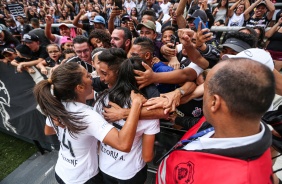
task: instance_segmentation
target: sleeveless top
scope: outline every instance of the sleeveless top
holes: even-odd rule
[[[278,51],[282,52],[282,46],[281,48],[282,40],[282,33],[276,31],[269,39],[269,44],[268,44],[266,49],[269,50]]]
[[[226,16],[226,11],[228,11],[224,8],[219,8],[217,13],[216,14],[214,18],[215,18],[215,21],[213,22],[215,22],[221,19],[225,22]]]
[[[230,27],[237,26],[242,27],[244,23],[244,14],[239,15],[239,16],[234,13],[232,17],[230,19],[228,23],[228,27]]]

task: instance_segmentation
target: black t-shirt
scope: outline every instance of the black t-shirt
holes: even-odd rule
[[[5,49],[3,48],[10,48],[15,49],[16,46],[20,44],[20,42],[9,33],[7,31],[3,30],[3,31],[5,35],[5,39],[4,41],[0,43],[0,53]],[[0,59],[4,59],[3,55],[1,53],[0,55]],[[8,40],[7,37],[8,37],[12,38]]]
[[[39,50],[35,52],[31,51],[32,56],[36,58],[36,59],[41,58],[45,59],[50,56],[48,54],[48,52],[47,54],[46,47],[45,46],[41,46],[40,44],[39,49]]]
[[[90,25],[89,23],[83,23],[83,28],[82,29],[86,31],[88,34],[89,35],[90,34],[93,29],[94,31],[94,25]]]
[[[56,61],[52,59],[49,57],[45,59],[45,60],[47,64],[47,66],[52,67],[53,67],[58,64],[59,64],[63,61],[64,57],[62,56],[57,60],[59,61]]]
[[[32,61],[38,59],[33,57],[29,59],[17,57],[15,59],[18,63]]]
[[[92,65],[86,62],[81,60],[78,56],[76,56],[69,58],[66,62],[66,63],[69,62],[75,62],[81,65],[90,73],[92,73],[94,70],[95,72],[95,70]]]
[[[141,89],[141,91],[145,96],[145,97],[149,99],[155,97],[159,97],[160,95],[160,93],[157,88],[154,84],[151,84]]]
[[[30,30],[31,32],[32,28],[29,24],[25,24],[23,25],[19,25],[17,28],[18,32],[22,35],[29,33]]]
[[[36,35],[40,38],[39,39],[40,45],[45,46],[46,46],[51,43],[50,41],[45,35],[44,29],[39,28],[35,28],[37,29],[34,29],[28,32]]]

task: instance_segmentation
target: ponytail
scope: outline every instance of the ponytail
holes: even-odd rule
[[[39,82],[34,88],[34,94],[37,101],[43,113],[47,116],[49,116],[54,119],[54,118],[61,122],[67,128],[71,135],[71,136],[76,137],[75,134],[77,134],[82,130],[86,129],[88,127],[80,120],[84,117],[79,115],[82,112],[70,112],[66,110],[64,105],[62,104],[61,100],[65,100],[71,102],[75,102],[76,96],[74,91],[75,86],[81,83],[82,73],[80,66],[76,63],[67,63],[60,66],[55,70],[50,79]],[[80,78],[73,80],[72,79],[76,77]]]

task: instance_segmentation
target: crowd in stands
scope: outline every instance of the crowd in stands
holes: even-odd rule
[[[225,157],[244,160],[254,160],[251,164],[256,164],[256,159],[261,157],[266,167],[269,166],[268,155],[270,145],[265,140],[271,136],[267,126],[260,122],[260,118],[267,110],[273,110],[271,104],[274,94],[282,95],[282,75],[279,73],[282,67],[282,11],[275,6],[276,1],[270,0],[143,0],[2,0],[0,4],[0,61],[15,67],[18,73],[27,72],[35,79],[38,73],[47,79],[38,83],[35,89],[35,95],[42,110],[48,118],[45,129],[46,135],[57,134],[62,144],[56,168],[56,178],[59,183],[99,183],[103,177],[104,183],[144,183],[146,179],[147,163],[153,159],[155,136],[160,130],[159,120],[167,122],[175,129],[189,131],[195,127],[204,116],[209,124],[204,128],[215,127],[205,135],[201,146],[194,143],[184,147],[185,150],[216,150],[221,148],[215,143],[205,147],[206,141],[214,142],[213,137],[231,139],[235,145],[225,144],[226,139],[219,142],[227,152],[236,152],[235,156],[227,154],[214,153]],[[252,183],[263,183],[278,182],[277,177],[268,170],[264,174],[271,174],[256,180],[251,177]],[[237,151],[249,146],[259,146],[256,155]],[[171,180],[164,177],[166,172],[161,169],[157,181],[161,184]],[[22,13],[12,11],[9,7],[13,4],[22,8]],[[98,151],[94,148],[100,140],[100,147]],[[86,115],[92,118],[81,117],[79,113]],[[233,131],[224,131],[229,126]],[[66,143],[65,134],[70,142]],[[223,32],[218,28],[227,28]],[[219,122],[225,120],[227,125]],[[99,153],[99,161],[95,158]],[[244,78],[239,81],[238,76]],[[265,143],[268,147],[261,147]],[[251,175],[253,171],[246,171]],[[95,108],[88,109],[89,105]]]

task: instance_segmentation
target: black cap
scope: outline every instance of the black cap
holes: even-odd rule
[[[8,53],[15,53],[15,50],[11,48],[4,48],[1,53],[2,55],[7,52]]]
[[[28,46],[21,44],[19,45],[15,48],[21,55],[22,56],[27,58],[31,58],[32,56],[30,48]]]
[[[198,17],[199,16],[204,23],[206,23],[208,19],[206,13],[202,10],[198,10],[200,9],[194,11],[194,13],[187,19],[192,19],[190,18],[194,19]]]
[[[23,37],[22,41],[24,42],[28,42],[29,43],[35,41],[39,41],[39,37],[36,35],[32,33],[27,33],[29,34],[24,34]]]
[[[240,52],[245,51],[243,50],[250,49],[251,47],[251,46],[245,42],[236,38],[230,38],[226,40],[222,45],[223,46],[228,47],[239,53]]]
[[[123,14],[121,17],[121,21],[130,20],[130,16],[127,14]]]

